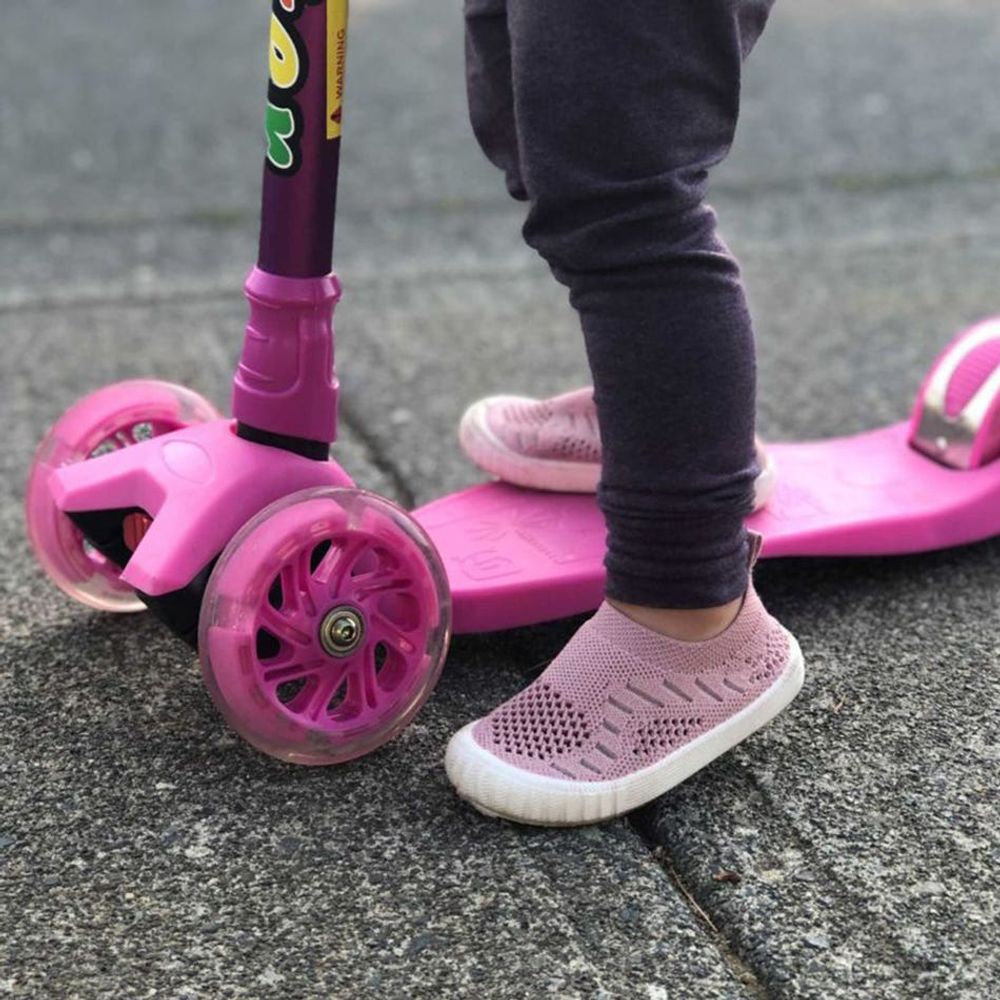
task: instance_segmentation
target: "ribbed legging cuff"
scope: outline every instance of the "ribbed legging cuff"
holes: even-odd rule
[[[665,517],[648,514],[632,515],[604,510],[608,531],[607,575],[606,592],[608,597],[627,603],[650,607],[685,609],[716,607],[741,597],[749,583],[747,534],[741,514]]]

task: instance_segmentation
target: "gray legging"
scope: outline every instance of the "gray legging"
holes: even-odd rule
[[[716,231],[716,215],[704,201],[709,169],[726,157],[738,120],[742,63],[765,25],[772,0],[466,0],[468,92],[473,129],[488,158],[505,172],[509,193],[529,203],[524,238],[546,260],[580,315],[594,386],[604,456],[598,500],[608,526],[608,596],[640,605],[682,608],[716,606],[740,596],[747,584],[747,540],[742,519],[751,507],[754,477],[755,358],[752,327],[737,262]]]

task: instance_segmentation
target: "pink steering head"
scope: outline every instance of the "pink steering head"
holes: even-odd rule
[[[327,444],[335,440],[338,386],[333,367],[333,310],[342,292],[335,274],[312,278],[280,277],[254,267],[244,288],[251,309],[239,366],[234,379],[232,413],[240,423],[270,433]]]

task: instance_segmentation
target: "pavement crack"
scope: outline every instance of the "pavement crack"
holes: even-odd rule
[[[227,301],[237,295],[243,279],[242,271],[210,281],[199,281],[184,277],[139,284],[123,281],[102,282],[99,286],[82,283],[54,291],[35,292],[31,287],[15,287],[10,290],[0,290],[0,315],[50,312],[84,308],[146,308],[163,305],[180,306]],[[375,269],[364,265],[356,270],[340,270],[341,279],[353,290],[380,289],[387,285],[406,286],[432,283],[454,285],[465,282],[540,280],[543,275],[533,260],[483,258],[480,262],[459,265],[439,260],[417,266],[409,265]],[[997,256],[991,231],[977,226],[965,226],[958,230],[932,237],[919,233],[909,236],[880,231],[859,236],[829,238],[824,245],[825,249],[841,253],[881,253],[890,247],[894,255],[913,254],[925,257],[931,249],[942,251],[957,247],[966,248],[972,243],[980,243],[977,252],[982,256]],[[747,234],[738,240],[746,259],[788,255],[812,246],[798,237],[764,239]]]
[[[183,308],[196,303],[211,303],[229,301],[239,294],[243,278],[210,282],[176,281],[164,282],[148,290],[125,285],[80,286],[61,293],[36,295],[22,290],[6,293],[0,292],[0,315],[62,311],[81,308],[145,308],[162,305]],[[529,265],[507,263],[493,264],[488,263],[457,268],[443,264],[421,268],[400,268],[394,271],[357,272],[344,279],[352,289],[380,288],[387,284],[422,284],[431,281],[446,281],[451,284],[489,280],[520,280],[537,276],[537,269]]]
[[[361,419],[357,415],[341,394],[338,407],[340,421],[358,441],[364,449],[368,460],[392,485],[395,496],[391,499],[408,509],[416,507],[416,497],[401,471],[388,455],[375,434],[368,430]]]
[[[176,305],[187,306],[194,303],[221,301],[233,298],[239,287],[233,282],[197,283],[163,283],[159,288],[146,291],[123,285],[97,288],[84,286],[73,288],[64,293],[35,295],[23,292],[0,294],[0,314],[48,312],[90,307],[139,308],[161,305]]]
[[[740,769],[745,801],[751,801],[755,795],[759,805],[781,829],[783,835],[803,859],[809,859],[806,867],[822,875],[825,892],[832,901],[830,905],[839,912],[865,914],[865,960],[871,962],[874,955],[888,955],[901,967],[914,966],[914,960],[900,940],[884,923],[884,919],[863,896],[854,891],[824,857],[822,852],[773,797],[767,788],[750,769]],[[641,811],[627,820],[685,901],[700,926],[705,930],[734,974],[759,1000],[770,1000],[787,995],[773,981],[768,969],[751,963],[746,957],[747,948],[739,926],[727,926],[727,922],[714,913],[692,884],[698,881],[697,871],[688,870],[681,874],[669,848],[658,842],[655,824],[648,820],[649,813]],[[682,870],[690,867],[681,863]]]
[[[668,851],[660,844],[651,847],[652,856],[660,866],[682,898],[698,924],[704,929],[728,969],[756,1000],[774,1000],[773,995],[768,992],[755,971],[738,953],[704,907],[699,903],[692,890],[678,872]],[[649,845],[648,837],[637,826],[630,824],[643,841]]]
[[[736,198],[747,198],[794,193],[810,188],[850,194],[880,193],[946,184],[982,183],[1000,180],[1000,163],[988,163],[972,169],[955,170],[944,164],[916,171],[885,171],[868,173],[843,171],[823,172],[802,176],[719,178],[713,185],[713,193]],[[40,214],[0,213],[0,237],[57,233],[89,234],[115,230],[133,230],[164,226],[189,227],[220,231],[255,227],[260,219],[257,209],[234,204],[213,206],[205,205],[156,213],[137,211],[105,211],[71,217]],[[497,195],[468,195],[401,198],[389,203],[349,205],[340,210],[338,218],[343,222],[364,224],[391,215],[425,216],[476,215],[510,211],[510,201]]]

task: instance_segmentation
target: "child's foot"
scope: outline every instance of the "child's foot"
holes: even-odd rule
[[[537,489],[566,492],[596,492],[601,468],[601,445],[592,388],[586,387],[550,399],[542,400],[513,396],[493,396],[474,402],[463,415],[459,429],[459,439],[465,453],[480,468],[506,482]],[[764,506],[773,492],[775,477],[774,462],[758,438],[757,460],[761,470],[755,485],[755,511]]]
[[[634,621],[606,601],[533,684],[489,715],[463,728],[450,740],[444,764],[459,794],[483,813],[523,823],[543,825],[576,825],[600,821],[633,810],[677,785],[774,718],[797,694],[803,682],[803,659],[795,638],[766,612],[751,583],[737,616],[722,633],[706,641],[688,642],[664,636]]]

